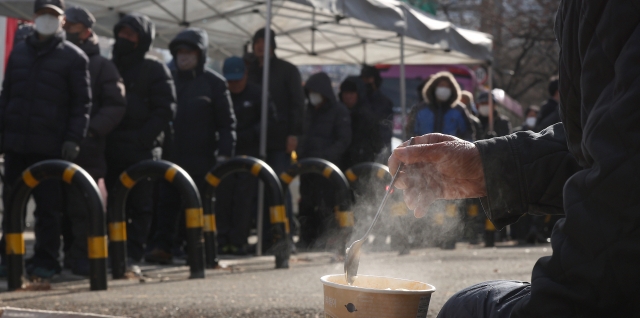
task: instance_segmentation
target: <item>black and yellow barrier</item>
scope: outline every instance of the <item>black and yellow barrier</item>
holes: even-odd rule
[[[337,204],[334,208],[335,218],[338,225],[342,231],[339,240],[339,245],[346,245],[346,241],[353,228],[355,222],[353,212],[350,210],[352,202],[350,187],[346,178],[340,169],[332,163],[326,160],[317,158],[307,158],[301,160],[291,166],[284,172],[280,175],[280,179],[283,185],[288,186],[296,176],[309,173],[318,174],[323,176],[334,184],[336,188]],[[344,254],[345,250],[344,246],[340,246],[338,250],[340,254]]]
[[[353,185],[365,176],[370,177],[374,175],[378,179],[382,181],[387,184],[389,184],[391,180],[392,176],[389,172],[388,167],[379,163],[371,162],[364,162],[356,165],[350,168],[345,171],[345,175],[350,184]]]
[[[289,237],[289,221],[286,215],[282,187],[275,172],[264,162],[256,158],[245,156],[241,156],[233,158],[214,167],[206,176],[206,180],[209,185],[205,192],[204,204],[205,218],[208,214],[211,220],[215,220],[215,208],[214,204],[215,192],[216,187],[220,184],[221,180],[235,172],[248,172],[257,177],[264,182],[267,192],[271,199],[270,214],[270,220],[273,243],[272,248],[276,258],[275,268],[289,268],[290,247],[288,239]],[[206,243],[207,257],[207,265],[211,267],[217,265],[217,251],[216,244],[210,244]],[[215,239],[215,233],[205,233],[205,237],[208,235]],[[213,242],[213,240],[208,240],[205,242]]]
[[[59,160],[46,160],[33,165],[23,172],[22,178],[17,181],[11,200],[11,205],[3,217],[8,218],[7,234],[5,232],[8,276],[8,290],[15,290],[21,288],[24,265],[25,245],[23,233],[24,229],[24,213],[31,191],[41,182],[50,178],[58,178],[71,185],[78,187],[83,194],[83,198],[87,201],[88,210],[88,255],[90,262],[90,290],[107,290],[107,241],[103,203],[100,193],[96,184],[89,174],[80,167],[70,162]]]
[[[180,194],[186,208],[185,213],[187,232],[188,263],[190,267],[190,278],[205,278],[205,267],[204,250],[202,242],[204,226],[206,232],[207,219],[203,217],[203,211],[199,191],[191,178],[182,168],[168,161],[145,160],[129,168],[120,175],[120,182],[114,188],[110,194],[109,209],[109,227],[112,273],[114,279],[124,277],[126,269],[126,243],[127,239],[126,226],[126,203],[128,194],[138,181],[147,178],[158,179],[163,178],[174,186]]]

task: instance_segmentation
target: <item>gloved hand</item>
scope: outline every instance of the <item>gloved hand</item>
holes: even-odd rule
[[[73,161],[78,155],[80,150],[78,144],[72,141],[65,141],[62,146],[62,159],[68,161]]]
[[[393,151],[388,163],[389,171],[395,172],[401,162],[406,164],[396,183],[396,188],[404,190],[404,199],[409,209],[414,210],[415,217],[421,217],[425,215],[430,205],[435,201],[441,199],[455,199],[474,198],[486,196],[485,178],[480,153],[474,144],[455,137],[441,134],[428,134],[421,136],[415,137],[415,144],[410,146],[407,141]]]

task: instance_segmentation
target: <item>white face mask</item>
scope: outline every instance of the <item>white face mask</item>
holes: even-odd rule
[[[529,127],[534,127],[536,124],[537,117],[528,117],[527,119],[526,117],[525,124]]]
[[[480,107],[479,105],[478,111],[481,116],[488,117],[489,113],[489,105],[481,105]]]
[[[193,69],[197,66],[198,62],[198,58],[196,55],[192,54],[177,54],[176,59],[176,63],[178,68],[183,71],[187,71]]]
[[[439,101],[447,101],[451,96],[451,89],[447,87],[437,87],[435,93],[436,97],[438,100]]]
[[[320,105],[323,101],[323,98],[321,94],[314,92],[310,92],[309,95],[309,101],[311,105],[316,106]]]
[[[48,14],[38,16],[35,20],[35,28],[39,35],[48,36],[55,34],[61,27],[61,23],[62,21],[60,17],[56,17],[52,15]]]

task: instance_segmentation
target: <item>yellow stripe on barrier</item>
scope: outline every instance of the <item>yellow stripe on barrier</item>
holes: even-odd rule
[[[326,167],[323,171],[323,173],[322,173],[324,177],[328,179],[328,177],[329,179],[332,173],[333,173],[333,169],[330,167]]]
[[[354,221],[354,217],[353,212],[347,211],[340,211],[336,210],[335,215],[336,218],[340,227],[342,228],[347,227],[353,227],[355,223]]]
[[[293,179],[293,177],[285,172],[283,172],[280,176],[281,181],[285,184],[287,184],[287,185],[291,183]]]
[[[351,169],[348,169],[346,172],[346,176],[349,181],[351,182],[355,182],[358,178],[358,176],[356,174],[355,175]]]
[[[468,212],[468,216],[472,217],[476,217],[478,214],[478,206],[477,204],[473,204],[469,206],[468,209],[467,214]]]
[[[23,233],[5,233],[6,247],[6,255],[25,255],[25,245]]]
[[[204,226],[203,231],[206,232],[216,232],[217,230],[216,222],[216,218],[215,214],[206,214],[208,215],[204,215]]]
[[[172,166],[166,170],[164,177],[165,179],[166,180],[171,183],[174,179],[178,171],[175,166]]]
[[[125,172],[123,172],[120,176],[120,180],[123,185],[124,186],[129,189],[130,189],[137,183]]]
[[[403,216],[408,214],[408,209],[405,204],[404,202],[395,202],[391,207],[391,215],[396,216]]]
[[[286,211],[284,205],[276,205],[278,206],[274,206],[270,207],[270,222],[271,224],[280,223],[285,223],[287,218],[286,217]]]
[[[39,183],[39,182],[32,174],[30,170],[25,170],[22,176],[23,182],[30,188],[35,188]]]
[[[496,229],[493,223],[488,219],[486,219],[485,224],[485,230],[488,231],[496,231]]]
[[[446,216],[449,218],[455,218],[457,215],[457,208],[456,204],[448,204],[446,208]]]
[[[76,166],[75,165],[71,165],[65,169],[63,173],[62,180],[67,183],[70,184],[71,184],[73,176],[77,170]]]
[[[203,213],[203,209],[201,208],[189,208],[185,210],[186,224],[187,228],[201,228],[204,226]]]
[[[93,237],[88,237],[88,255],[89,259],[104,259],[108,257],[108,245],[107,236],[97,236]]]
[[[258,176],[262,168],[262,165],[260,163],[256,163],[252,166],[251,170],[251,174],[255,176]]]
[[[122,221],[123,222],[115,222],[109,223],[109,239],[114,242],[118,242],[127,241],[126,222]]]
[[[205,178],[206,180],[211,186],[216,187],[219,185],[220,181],[221,180],[212,174],[208,172]]]
[[[384,179],[385,175],[387,175],[387,171],[383,169],[378,169],[377,174],[377,178],[380,179]]]

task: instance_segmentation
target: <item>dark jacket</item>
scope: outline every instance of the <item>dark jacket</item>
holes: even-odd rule
[[[640,253],[640,185],[638,181],[640,161],[640,113],[636,102],[640,99],[640,66],[638,62],[640,36],[640,21],[637,17],[637,2],[590,0],[562,0],[556,18],[556,34],[560,48],[559,67],[562,123],[550,127],[539,133],[523,132],[476,143],[482,156],[488,200],[483,203],[487,214],[498,228],[514,221],[524,213],[547,214],[564,213],[565,217],[557,222],[551,237],[552,255],[540,259],[533,268],[531,294],[516,305],[510,317],[635,317],[640,311],[640,275],[638,269]]]
[[[305,102],[301,77],[297,67],[290,63],[274,56],[270,58],[269,91],[270,98],[276,106],[276,115],[277,120],[276,124],[270,124],[268,128],[268,137],[267,146],[268,150],[283,151],[286,149],[286,142],[287,136],[298,136],[302,135],[303,116],[303,109]],[[250,64],[248,73],[249,81],[262,87],[263,68],[259,66],[259,62],[256,60]]]
[[[494,122],[493,127],[495,135],[488,135],[489,123],[489,117],[479,116],[478,118],[482,126],[482,131],[476,133],[476,140],[480,140],[495,137],[499,137],[509,135],[512,131],[512,127],[508,117],[502,115],[498,113],[498,111],[494,109],[493,122]]]
[[[2,150],[24,154],[35,154],[60,157],[63,141],[73,141],[79,144],[85,136],[91,107],[90,79],[88,69],[88,58],[79,48],[65,40],[65,33],[61,31],[44,42],[40,42],[34,32],[24,41],[16,44],[10,55],[5,74],[2,92],[0,96],[0,130],[3,134],[4,144]]]
[[[558,102],[551,98],[549,98],[547,102],[541,107],[536,122],[536,126],[533,131],[535,132],[539,132],[544,129],[548,127],[561,121],[559,111]]]
[[[152,158],[151,151],[154,147],[160,146],[159,137],[168,126],[175,112],[176,97],[174,83],[170,71],[162,62],[150,57],[145,57],[152,43],[155,30],[153,23],[145,16],[133,14],[123,17],[114,27],[114,35],[125,25],[135,30],[140,35],[140,42],[133,53],[122,56],[114,54],[113,59],[124,81],[126,90],[127,108],[124,118],[107,138],[107,161],[122,162],[129,164]]]
[[[173,145],[170,156],[170,160],[181,166],[191,174],[193,178],[204,178],[204,174],[216,164],[216,155],[229,157],[233,156],[235,144],[235,129],[236,121],[226,81],[221,75],[205,67],[208,44],[208,34],[200,29],[190,28],[180,32],[172,41],[169,46],[175,60],[176,48],[182,44],[188,45],[199,49],[201,54],[198,64],[195,69],[188,71],[180,71],[176,69],[173,71],[178,97],[178,105],[175,119],[173,123],[174,135]]]
[[[358,91],[358,102],[354,107],[349,109],[351,122],[352,140],[343,157],[342,164],[345,169],[352,167],[357,164],[365,162],[374,162],[377,154],[379,154],[384,144],[380,136],[380,131],[376,117],[372,112],[366,98],[366,93],[364,84],[360,78],[356,77],[349,77],[344,81],[352,81],[357,85]]]
[[[236,129],[237,139],[235,155],[243,155],[259,157],[260,126],[261,122],[261,91],[260,87],[252,83],[247,83],[245,88],[240,94],[231,94],[231,98],[234,106],[234,111],[237,121],[237,125]]]
[[[300,152],[300,158],[319,158],[327,160],[339,166],[341,165],[341,159],[348,147],[351,141],[351,128],[349,112],[343,104],[337,101],[331,85],[331,81],[326,73],[321,72],[313,75],[309,78],[305,85],[305,92],[313,91],[322,94],[326,101],[317,109],[313,106],[309,105],[306,114],[303,139],[301,143]]]
[[[407,137],[418,136],[431,133],[441,133],[451,135],[469,141],[473,141],[474,131],[470,117],[466,108],[459,100],[461,93],[460,87],[452,74],[448,72],[440,72],[433,75],[423,88],[422,93],[422,97],[424,101],[412,107],[409,113],[405,129]],[[444,102],[438,102],[435,93],[437,85],[441,80],[445,80],[449,82],[453,88],[449,99]]]
[[[75,162],[83,168],[95,179],[104,177],[106,173],[106,162],[105,155],[106,137],[118,124],[124,116],[126,109],[126,104],[124,84],[115,66],[112,62],[100,55],[100,49],[97,36],[93,34],[79,46],[89,58],[89,72],[91,77],[92,107],[87,136],[80,145],[80,152]]]
[[[380,89],[370,91],[367,95],[370,108],[378,120],[380,132],[379,133],[385,145],[390,146],[391,140],[393,133],[393,102],[388,97],[384,95]]]

